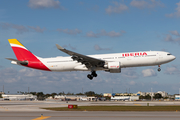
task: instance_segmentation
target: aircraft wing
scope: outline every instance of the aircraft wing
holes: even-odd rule
[[[64,52],[69,55],[73,57],[70,57],[74,60],[75,60],[82,63],[83,64],[85,64],[87,68],[96,67],[103,67],[105,63],[105,61],[103,60],[98,59],[84,55],[77,53],[74,52],[66,49],[62,47],[57,44],[56,43],[56,47],[63,52]]]

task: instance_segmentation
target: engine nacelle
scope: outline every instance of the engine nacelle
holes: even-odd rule
[[[120,64],[122,63],[119,62],[109,62],[105,65],[103,66],[106,68],[108,68],[108,72],[113,73],[120,73],[121,72],[121,68]]]

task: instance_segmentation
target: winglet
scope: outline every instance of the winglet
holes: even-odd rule
[[[56,45],[56,46],[59,50],[63,50],[64,48],[57,44]]]

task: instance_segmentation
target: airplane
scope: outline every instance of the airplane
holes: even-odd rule
[[[7,58],[6,59],[10,60],[12,64],[14,64],[32,68],[41,70],[50,71],[56,71],[60,72],[65,71],[89,71],[92,73],[87,75],[87,76],[91,81],[94,77],[98,77],[96,71],[104,71],[112,73],[119,73],[121,72],[121,68],[133,67],[148,66],[153,66],[158,65],[158,71],[161,71],[160,65],[173,61],[176,57],[168,52],[160,51],[145,51],[135,52],[119,53],[107,54],[87,55],[83,55],[66,49],[56,44],[56,47],[61,51],[71,56],[69,57],[62,57],[46,58],[42,58],[37,56],[32,53],[23,45],[16,39],[8,39],[9,42],[15,54],[17,59]]]

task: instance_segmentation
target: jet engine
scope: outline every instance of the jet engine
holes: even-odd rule
[[[120,68],[121,63],[119,62],[109,62],[103,66],[109,70],[105,70],[108,72],[113,73],[120,73],[121,71],[121,66]]]

